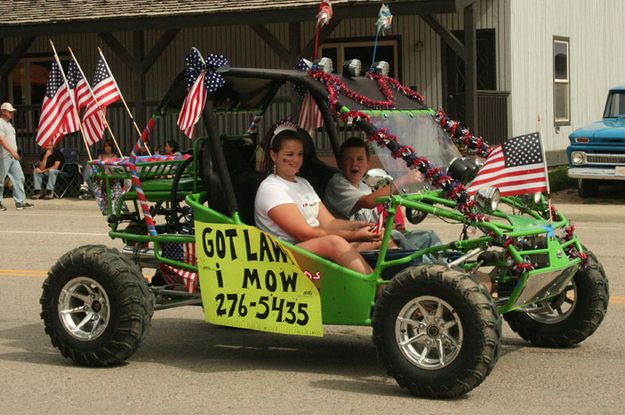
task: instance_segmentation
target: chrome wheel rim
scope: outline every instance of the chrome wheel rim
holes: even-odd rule
[[[79,277],[71,280],[63,287],[59,296],[58,307],[58,312],[60,320],[66,332],[76,339],[83,341],[89,341],[94,340],[101,336],[108,326],[110,319],[110,305],[108,297],[105,291],[101,285],[93,279],[86,277]]]
[[[548,324],[553,324],[558,323],[568,318],[575,308],[578,299],[577,292],[577,288],[574,280],[572,280],[565,288],[562,293],[552,298],[538,302],[524,309],[528,316],[539,323]]]
[[[461,321],[455,309],[442,299],[431,296],[420,296],[407,303],[400,311],[397,317],[395,328],[396,341],[403,355],[414,365],[421,369],[432,370],[443,368],[452,363],[457,357],[462,347],[463,339],[463,330]]]

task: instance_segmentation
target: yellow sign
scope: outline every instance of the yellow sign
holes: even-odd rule
[[[319,292],[312,282],[300,268],[288,248],[267,234],[253,227],[242,225],[212,224],[196,222],[196,245],[200,283],[206,321],[214,324],[279,333],[316,336],[322,336],[322,324]]]

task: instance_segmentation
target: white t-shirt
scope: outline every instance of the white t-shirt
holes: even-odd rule
[[[379,216],[376,209],[369,209],[365,208],[357,209],[356,204],[361,197],[373,192],[364,182],[360,182],[358,188],[353,185],[344,177],[342,173],[338,172],[331,178],[326,187],[324,198],[324,204],[335,218],[363,221],[374,223],[378,221]]]
[[[291,243],[298,243],[295,239],[281,228],[268,216],[268,212],[273,208],[279,205],[286,204],[295,204],[307,222],[311,227],[315,227],[319,226],[318,216],[319,210],[319,206],[321,201],[314,189],[306,179],[300,177],[296,177],[296,182],[292,182],[285,180],[278,176],[272,174],[265,179],[260,185],[255,198],[255,221],[258,228]]]
[[[0,119],[0,135],[2,135],[6,143],[15,151],[17,151],[16,135],[15,130],[12,124],[1,118]],[[8,158],[12,155],[0,144],[0,158]]]

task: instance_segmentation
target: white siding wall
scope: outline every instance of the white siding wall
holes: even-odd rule
[[[511,122],[514,135],[536,130],[536,114],[542,115],[542,128],[547,150],[564,150],[568,144],[568,134],[590,122],[601,118],[608,89],[613,86],[625,83],[625,55],[622,44],[625,37],[625,26],[621,23],[625,12],[625,2],[621,0],[509,0],[511,13],[510,35],[511,41],[510,58],[511,86]],[[571,125],[560,127],[559,134],[554,126],[553,102],[553,36],[562,36],[570,38],[569,62],[570,68]]]

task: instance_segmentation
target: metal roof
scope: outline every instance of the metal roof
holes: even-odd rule
[[[184,0],[161,0],[156,2],[151,0],[29,0],[9,0],[10,6],[3,8],[3,20],[2,25],[13,25],[37,23],[56,23],[117,18],[170,16],[207,14],[240,11],[254,11],[268,9],[288,9],[296,7],[310,6],[320,3],[315,0],[247,0],[243,1],[229,0],[194,1]],[[351,3],[346,0],[335,0],[333,4]]]

